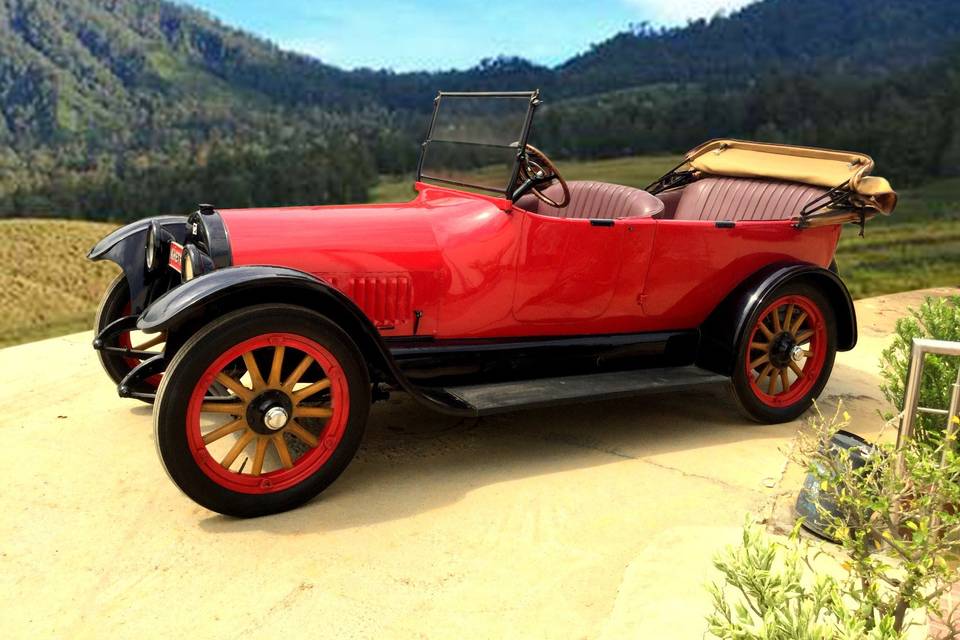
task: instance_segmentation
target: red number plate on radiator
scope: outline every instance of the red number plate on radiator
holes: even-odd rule
[[[183,246],[175,242],[171,241],[169,247],[169,254],[168,265],[173,269],[179,273],[182,273],[182,266]]]

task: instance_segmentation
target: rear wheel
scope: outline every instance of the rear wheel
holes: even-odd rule
[[[289,305],[263,305],[231,313],[197,333],[180,349],[166,371],[158,393],[154,421],[158,450],[166,471],[181,490],[200,505],[228,516],[253,517],[292,509],[317,495],[340,475],[354,456],[363,434],[370,405],[370,384],[367,370],[355,345],[341,329],[321,315]]]
[[[772,301],[764,307],[740,337],[740,349],[732,378],[735,394],[744,413],[753,420],[769,423],[779,423],[795,419],[808,409],[822,390],[832,370],[836,351],[836,324],[832,307],[820,292],[806,284],[786,285],[774,293]]]
[[[119,384],[133,368],[137,366],[149,356],[132,356],[121,353],[117,349],[127,349],[157,355],[161,354],[166,338],[165,334],[147,334],[137,331],[128,331],[107,339],[97,353],[103,368],[114,383]],[[129,285],[124,275],[120,274],[109,285],[99,305],[94,325],[95,335],[99,335],[102,330],[118,319],[131,314],[131,305]],[[145,380],[147,391],[154,391],[159,386],[161,375],[154,375]]]

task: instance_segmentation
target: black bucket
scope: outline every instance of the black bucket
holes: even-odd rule
[[[827,533],[827,524],[823,519],[818,511],[817,504],[824,510],[835,516],[840,514],[831,495],[821,491],[818,479],[812,471],[807,476],[796,503],[796,511],[799,517],[803,517],[802,527],[815,535],[835,543],[840,542]],[[874,450],[873,445],[857,435],[840,429],[831,439],[830,446],[831,453],[842,449],[848,451],[853,469],[858,469],[864,466],[867,460]]]

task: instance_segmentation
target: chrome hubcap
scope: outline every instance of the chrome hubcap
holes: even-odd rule
[[[276,431],[281,429],[286,426],[289,416],[287,412],[283,407],[276,406],[269,409],[264,415],[264,424],[271,430]]]

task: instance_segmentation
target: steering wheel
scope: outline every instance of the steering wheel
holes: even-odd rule
[[[527,143],[525,147],[524,157],[520,163],[518,181],[522,184],[530,181],[529,189],[540,201],[557,208],[565,208],[570,203],[570,193],[567,183],[561,176],[553,163],[544,152]],[[556,201],[545,193],[545,188],[555,182],[559,183],[562,190],[562,197],[560,201]]]

